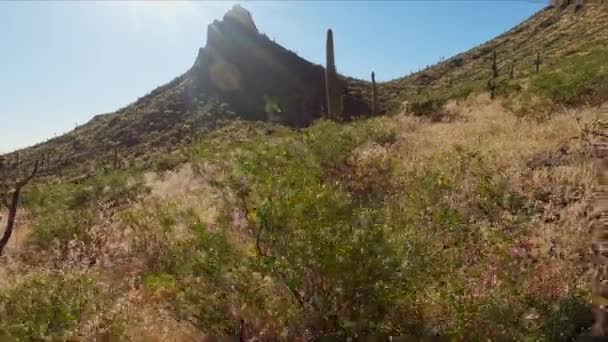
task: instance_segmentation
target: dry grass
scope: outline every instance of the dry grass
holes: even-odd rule
[[[504,245],[491,245],[491,232],[497,227],[508,226],[511,219],[508,212],[501,212],[497,222],[481,221],[476,223],[488,251],[495,248],[497,253],[512,253],[517,261],[515,266],[534,275],[522,278],[521,289],[542,298],[557,298],[585,286],[584,273],[587,261],[588,213],[592,195],[597,183],[587,148],[580,140],[580,130],[575,118],[587,123],[597,118],[597,112],[591,109],[555,114],[543,122],[518,117],[481,95],[458,104],[452,103],[447,106],[457,119],[449,122],[437,122],[405,115],[377,119],[378,123],[393,128],[398,134],[396,143],[389,146],[370,145],[358,150],[352,162],[363,167],[370,160],[396,160],[394,176],[397,180],[432,164],[449,171],[452,160],[437,157],[451,154],[460,149],[481,157],[485,162],[485,172],[507,180],[509,189],[538,199],[539,213],[528,222],[519,224],[517,237]],[[234,203],[234,194],[217,188],[213,183],[224,178],[224,174],[208,163],[185,164],[175,170],[161,174],[147,173],[144,178],[151,192],[127,206],[108,207],[99,202],[99,219],[90,229],[93,244],[74,241],[50,251],[28,251],[27,240],[28,225],[21,219],[7,255],[0,260],[0,290],[13,285],[26,274],[35,274],[46,268],[62,272],[90,271],[97,274],[102,284],[117,293],[111,308],[100,314],[102,321],[116,316],[127,322],[121,338],[134,341],[174,340],[185,341],[202,338],[201,332],[167,312],[161,297],[142,288],[141,279],[147,267],[146,260],[163,249],[162,238],[186,239],[192,234],[186,221],[177,215],[170,231],[164,233],[155,215],[164,208],[192,215],[208,229],[212,230],[225,203]],[[496,291],[504,291],[500,262],[490,255],[477,264],[463,262],[462,271],[471,301],[482,301]],[[429,320],[441,321],[443,316],[448,329],[451,312],[442,303],[434,289],[420,293],[421,312]],[[476,208],[467,207],[477,195],[472,179],[463,181],[461,192],[452,198],[453,205],[474,216]],[[239,226],[243,213],[236,210],[231,214],[234,231],[230,241],[245,250],[252,247],[244,226]],[[78,331],[84,338],[99,334],[99,321],[90,321]],[[12,253],[18,247],[22,253]],[[560,154],[565,145],[567,153]]]
[[[435,158],[438,152],[450,153],[456,148],[461,148],[483,158],[488,171],[492,176],[506,178],[511,189],[534,198],[538,198],[539,214],[534,216],[530,222],[518,225],[516,229],[522,233],[508,249],[521,260],[521,270],[532,271],[532,277],[522,276],[520,283],[520,291],[534,293],[540,298],[550,296],[555,299],[577,291],[586,292],[587,280],[585,276],[589,260],[588,251],[590,234],[589,230],[591,202],[598,185],[589,147],[585,141],[581,141],[582,134],[576,119],[587,124],[598,119],[598,111],[594,109],[583,109],[566,113],[557,113],[546,120],[538,121],[520,118],[504,110],[499,104],[490,102],[486,96],[479,96],[458,107],[461,119],[451,123],[431,123],[422,119],[405,116],[396,118],[402,142],[392,153],[399,156],[403,171],[414,171]],[[491,264],[486,266],[483,276],[468,275],[466,279],[474,296],[491,293],[500,288],[500,268],[492,271]],[[471,196],[475,196],[475,189],[462,188],[462,203],[467,203]],[[479,224],[480,231],[493,231],[493,224],[483,222]],[[426,306],[431,307],[435,305],[432,299]],[[509,217],[502,217],[501,221],[508,221]],[[450,313],[444,313],[448,322]],[[431,312],[429,318],[439,313]]]
[[[512,163],[526,162],[529,158],[538,153],[555,149],[569,138],[577,137],[580,133],[575,118],[579,118],[583,121],[589,121],[595,119],[597,115],[595,110],[584,110],[573,113],[560,113],[545,121],[535,121],[517,117],[501,106],[499,102],[490,101],[488,95],[480,95],[459,105],[452,103],[448,105],[453,109],[459,111],[459,119],[454,122],[446,123],[429,123],[426,119],[402,115],[395,118],[398,129],[403,140],[399,152],[403,159],[404,164],[413,164],[425,160],[439,151],[448,151],[457,146],[464,146],[486,156],[495,156],[503,166],[521,166]]]

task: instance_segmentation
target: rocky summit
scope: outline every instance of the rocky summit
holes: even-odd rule
[[[237,113],[241,113],[245,118],[259,120],[269,120],[269,115],[267,105],[269,101],[275,102],[281,115],[281,120],[293,126],[305,126],[326,113],[325,72],[323,67],[312,63],[300,57],[295,53],[270,40],[266,35],[259,32],[249,12],[237,5],[225,14],[222,21],[215,21],[208,26],[206,46],[200,49],[195,63],[189,75],[196,80],[195,84],[203,90],[218,93],[225,102],[232,105]],[[348,93],[346,80],[340,79],[340,88],[343,95],[344,112],[352,116],[369,115],[369,105],[359,97]]]

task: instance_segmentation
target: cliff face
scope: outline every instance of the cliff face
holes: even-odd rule
[[[216,21],[209,25],[206,46],[200,49],[197,59],[190,73],[194,77],[196,86],[200,89],[219,93],[221,98],[232,106],[236,112],[248,119],[267,120],[271,114],[287,124],[298,126],[305,126],[326,113],[325,80],[325,72],[323,67],[309,62],[270,40],[266,35],[260,34],[250,14],[240,6],[236,6],[224,16],[222,21]],[[347,81],[340,79],[340,86],[343,96],[344,112],[351,116],[369,114],[369,107],[365,101],[358,100],[356,95],[348,93]],[[268,101],[278,104],[269,114]]]

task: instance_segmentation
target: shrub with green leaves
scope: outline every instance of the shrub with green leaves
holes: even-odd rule
[[[292,136],[282,138],[278,141],[257,141],[242,148],[230,176],[232,186],[241,190],[248,214],[249,223],[255,230],[257,255],[265,272],[287,287],[301,311],[307,326],[319,335],[354,336],[382,331],[381,326],[398,296],[407,286],[407,275],[411,265],[403,265],[403,245],[389,238],[390,232],[397,228],[387,221],[377,208],[363,207],[347,192],[325,182],[324,177],[329,170],[345,162],[355,149],[367,143],[377,141],[384,143],[390,142],[390,134],[371,121],[342,125],[325,121],[303,131],[302,137]]]
[[[53,218],[51,220],[39,221],[32,225],[32,231],[28,241],[36,246],[45,249],[49,248],[55,240],[62,242],[66,242],[72,239],[82,239],[85,237],[87,222],[85,215],[91,218],[92,214],[89,212],[78,212],[66,210],[67,211],[58,211],[53,214],[47,214]]]
[[[447,101],[445,98],[441,98],[436,96],[418,96],[409,101],[408,106],[408,111],[412,113],[417,116],[421,116],[441,114]]]
[[[197,328],[209,334],[228,335],[233,334],[239,326],[241,319],[255,325],[257,330],[262,330],[264,323],[271,324],[277,330],[284,328],[291,316],[289,299],[270,280],[260,276],[261,269],[256,259],[231,241],[229,232],[222,229],[211,231],[193,215],[187,211],[181,212],[173,206],[159,208],[155,220],[161,235],[154,240],[154,254],[149,256],[147,263],[148,267],[144,280],[145,289],[151,297],[163,300],[169,310],[177,319],[189,322]],[[191,234],[188,238],[177,239],[172,236],[172,230],[178,223],[187,225]],[[153,224],[148,221],[146,229],[150,235]]]
[[[0,331],[10,338],[20,341],[26,341],[48,339],[60,339],[68,337],[77,332],[79,325],[94,319],[96,315],[110,304],[110,297],[96,284],[96,279],[86,274],[42,273],[29,276],[13,286],[0,292]]]
[[[62,183],[36,186],[27,189],[23,197],[24,206],[30,211],[35,220],[32,226],[30,241],[39,247],[48,248],[55,239],[65,243],[73,238],[84,239],[88,228],[94,223],[99,209],[98,205],[103,204],[111,207],[127,204],[134,200],[141,194],[147,190],[140,175],[126,171],[116,171],[92,177],[78,184],[74,183]]]
[[[520,340],[533,337],[538,341],[576,335],[586,325],[554,304],[558,295],[538,296],[516,282],[534,283],[536,268],[522,265],[530,260],[511,255],[511,249],[525,243],[536,211],[535,203],[486,157],[462,147],[449,148],[409,171],[394,173],[390,153],[382,154],[382,164],[373,158],[359,159],[371,151],[382,151],[397,139],[393,130],[381,120],[374,119],[341,124],[323,121],[303,130],[236,129],[230,133],[239,138],[217,146],[205,141],[194,147],[194,163],[212,164],[222,170],[213,183],[224,194],[225,204],[216,223],[208,228],[190,211],[171,205],[156,208],[156,212],[139,215],[149,228],[154,225],[162,234],[150,245],[159,244],[149,255],[144,283],[148,294],[163,301],[176,317],[212,334],[233,334],[244,321],[247,336],[282,339],[291,339],[310,333],[316,338],[329,337],[339,340],[354,337],[409,334],[419,339],[439,334],[448,338],[467,340]],[[367,196],[368,189],[388,183],[390,189],[382,196]],[[189,227],[186,236],[174,237],[172,231]],[[561,321],[569,327],[561,336],[555,327]],[[364,183],[361,179],[371,179],[372,186],[354,186],[352,182]],[[531,324],[528,319],[532,313],[539,315]]]
[[[356,336],[387,331],[386,320],[396,319],[396,302],[408,286],[408,276],[414,273],[418,263],[411,260],[404,264],[405,248],[414,251],[413,245],[391,237],[398,228],[396,222],[389,222],[381,209],[356,200],[348,190],[327,182],[326,175],[333,169],[345,163],[355,150],[368,144],[386,145],[395,142],[395,134],[380,121],[366,120],[345,125],[324,121],[298,132],[283,132],[269,136],[263,131],[240,145],[228,155],[221,155],[205,142],[195,155],[207,162],[219,157],[227,175],[219,187],[229,186],[241,198],[242,212],[246,212],[247,224],[252,233],[247,248],[237,247],[230,239],[231,219],[227,216],[212,233],[193,217],[189,225],[194,237],[181,241],[167,241],[145,279],[150,292],[169,296],[172,310],[179,317],[186,318],[206,332],[225,333],[237,326],[239,318],[249,322],[265,321],[279,331],[298,336],[308,329],[318,336]],[[167,211],[158,218],[158,226],[170,226],[180,220],[166,220]],[[411,323],[417,321],[410,315]]]

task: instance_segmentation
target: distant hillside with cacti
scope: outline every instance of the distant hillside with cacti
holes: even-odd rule
[[[426,98],[441,99],[460,99],[474,93],[489,92],[488,84],[491,80],[496,83],[496,95],[503,98],[514,93],[529,90],[533,94],[540,89],[531,89],[535,80],[547,74],[537,75],[544,72],[557,72],[568,64],[584,62],[575,58],[595,53],[600,54],[608,61],[608,2],[590,2],[580,5],[576,2],[560,1],[557,5],[548,7],[540,11],[527,20],[501,35],[470,50],[457,55],[402,78],[379,84],[378,89],[379,98],[384,107],[394,110],[404,110],[403,102],[419,101]],[[496,57],[497,68],[495,73],[492,67],[494,53]],[[601,97],[600,101],[608,99],[608,93],[596,94]],[[594,68],[594,72],[606,72],[604,68]]]
[[[307,61],[291,51],[277,44],[258,31],[250,13],[237,5],[222,18],[209,25],[206,47],[201,48],[192,68],[165,85],[159,87],[130,105],[113,113],[96,116],[89,122],[68,133],[23,150],[2,156],[0,176],[18,168],[26,169],[44,154],[46,172],[50,175],[77,176],[89,170],[128,163],[145,166],[157,155],[174,150],[194,140],[199,134],[233,119],[268,121],[296,127],[303,127],[324,116],[339,120],[390,113],[411,112],[417,115],[429,115],[439,111],[447,101],[464,99],[472,94],[486,92],[520,111],[551,107],[552,103],[575,104],[585,102],[600,103],[608,98],[604,80],[608,79],[605,65],[608,55],[608,5],[604,3],[572,3],[561,1],[540,11],[524,22],[492,40],[413,74],[384,83],[376,83],[371,69],[371,80],[359,80],[338,74],[340,61],[333,57],[333,34],[330,28],[326,38],[326,68]]]
[[[17,169],[28,169],[41,154],[50,160],[46,173],[77,176],[85,171],[108,167],[129,162],[145,167],[153,157],[178,148],[193,141],[197,135],[233,119],[274,122],[294,127],[303,127],[324,116],[331,116],[337,119],[369,115],[369,103],[357,92],[348,92],[348,80],[337,73],[335,64],[327,76],[323,67],[312,63],[274,42],[258,30],[249,12],[237,5],[225,14],[221,21],[216,20],[208,26],[206,45],[200,49],[193,65],[187,72],[139,99],[134,103],[113,113],[95,116],[92,120],[68,133],[26,149],[0,157],[0,180],[4,172],[11,178]],[[331,80],[331,96],[326,96],[326,79]],[[328,108],[328,98],[333,106],[331,115]],[[328,40],[328,50],[334,45]]]

